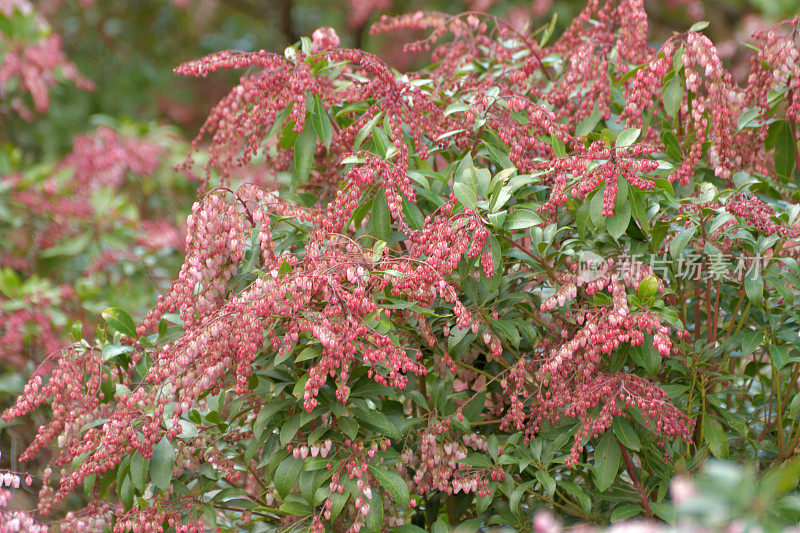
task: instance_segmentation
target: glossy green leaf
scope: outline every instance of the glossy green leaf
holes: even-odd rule
[[[621,458],[621,451],[616,437],[612,431],[606,431],[601,438],[595,450],[594,459],[594,475],[593,479],[596,487],[602,492],[608,489],[616,478],[619,469]]]
[[[665,110],[671,117],[676,117],[683,97],[683,88],[680,75],[675,74],[664,89],[663,100]]]
[[[295,157],[294,186],[302,185],[306,183],[312,166],[314,154],[316,149],[316,143],[317,139],[316,134],[312,125],[306,124],[303,130],[298,136],[294,143]]]
[[[370,220],[372,227],[371,234],[386,242],[390,239],[392,231],[391,222],[391,216],[389,210],[388,203],[383,189],[382,188],[377,191],[376,196],[373,202]]]
[[[676,259],[679,258],[682,251],[694,236],[696,232],[696,227],[692,226],[682,230],[674,236],[669,246],[669,250],[670,256]]]
[[[631,206],[629,202],[625,202],[620,206],[615,208],[613,215],[606,220],[606,228],[611,236],[615,239],[619,239],[624,234],[628,227],[631,217]]]
[[[330,147],[333,131],[330,118],[321,100],[315,96],[314,99],[314,105],[312,118],[312,123],[316,136],[324,142],[326,149]]]
[[[121,309],[109,307],[102,312],[102,316],[106,323],[121,333],[135,339],[138,338],[135,324],[129,314],[125,311]]]
[[[532,210],[524,209],[517,209],[506,217],[504,227],[508,230],[525,229],[540,224],[542,221],[538,214]]]
[[[275,471],[273,479],[273,483],[279,495],[284,499],[295,485],[297,481],[303,465],[303,460],[299,458],[295,458],[290,454],[280,463]]]
[[[620,133],[616,140],[615,147],[620,148],[627,147],[635,143],[641,132],[641,129],[637,128],[629,128]]]
[[[137,450],[131,457],[130,470],[131,479],[135,488],[141,493],[143,493],[145,489],[149,467],[150,460],[143,457],[141,453]]]
[[[392,497],[402,509],[407,509],[410,497],[410,493],[406,481],[396,471],[387,469],[369,464],[369,469],[378,482]]]
[[[711,452],[716,458],[724,458],[728,456],[728,437],[724,429],[720,423],[707,417],[705,417],[703,425],[703,433],[705,441],[708,445]]]
[[[762,306],[763,300],[764,280],[760,272],[750,272],[746,274],[744,281],[745,290],[748,300],[754,305],[759,307]]]
[[[373,490],[371,499],[364,499],[366,503],[370,506],[369,511],[364,520],[364,527],[360,530],[366,533],[380,533],[384,524],[383,513],[383,506],[381,497],[379,491]]]
[[[742,341],[742,350],[744,357],[748,356],[754,352],[758,347],[762,343],[764,336],[762,331],[751,331],[745,331]]]
[[[459,202],[466,208],[475,211],[477,208],[477,197],[475,192],[462,183],[454,183],[453,190],[455,195]]]
[[[614,433],[620,442],[629,449],[635,451],[639,451],[641,447],[641,442],[639,437],[632,425],[626,420],[620,417],[614,417],[613,420],[612,425]]]
[[[356,136],[354,143],[354,149],[358,150],[366,139],[372,132],[375,126],[382,115],[382,112],[379,112],[373,117],[361,128]]]
[[[162,490],[166,490],[171,484],[174,470],[175,452],[171,442],[165,437],[154,447],[152,457],[150,458],[149,467],[150,477],[155,486]]]

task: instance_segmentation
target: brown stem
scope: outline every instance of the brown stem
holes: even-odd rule
[[[278,4],[281,11],[281,24],[283,33],[287,36],[290,42],[294,42],[299,39],[299,35],[297,35],[293,27],[292,13],[293,5],[293,0],[283,0]]]
[[[636,489],[639,494],[645,511],[647,515],[652,516],[652,512],[650,508],[647,496],[643,487],[637,477],[627,452],[623,444],[618,442],[622,455],[626,465],[626,468]]]
[[[542,258],[532,253],[531,251],[526,249],[507,236],[504,236],[504,239],[513,246],[527,255],[533,259],[543,267],[553,282],[557,283],[557,277],[555,272],[551,266]]]

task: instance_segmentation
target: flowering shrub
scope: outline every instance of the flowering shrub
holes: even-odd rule
[[[638,516],[674,520],[667,495],[672,475],[694,472],[709,455],[752,460],[762,469],[783,463],[797,454],[800,362],[797,311],[797,138],[800,17],[755,36],[751,75],[745,87],[735,85],[700,23],[654,47],[647,40],[647,19],[640,0],[593,1],[552,44],[552,26],[528,35],[489,15],[421,13],[381,19],[373,33],[426,28],[430,37],[408,45],[408,51],[431,51],[432,63],[422,71],[400,75],[367,51],[341,48],[334,30],[324,28],[281,53],[224,51],[178,66],[177,74],[203,77],[221,70],[243,69],[241,81],[212,110],[194,144],[204,183],[186,224],[185,259],[175,280],[138,325],[123,309],[107,310],[97,340],[76,342],[59,350],[48,373],[36,373],[3,417],[7,422],[43,407],[49,416],[19,461],[28,462],[51,447],[53,460],[44,472],[37,510],[47,516],[74,491],[84,491],[89,504],[66,517],[61,529],[135,531],[284,526],[318,531],[439,530],[507,525],[529,530],[538,508],[554,511],[565,520],[604,523]],[[800,514],[792,495],[769,512],[770,525],[797,522]],[[233,185],[250,164],[269,177],[256,184]],[[777,495],[796,489],[799,471],[786,467]],[[115,184],[114,166],[102,165],[86,179]],[[148,164],[136,149],[131,166]]]

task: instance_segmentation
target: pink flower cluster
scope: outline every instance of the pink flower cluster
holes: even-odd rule
[[[609,269],[590,281],[574,275],[563,275],[563,288],[542,304],[543,311],[566,305],[569,300],[577,296],[577,289],[584,285],[587,296],[608,288],[612,296],[612,305],[590,308],[572,306],[560,328],[560,336],[542,343],[541,356],[529,359],[523,358],[513,367],[502,383],[508,394],[510,404],[500,428],[514,428],[525,431],[526,439],[534,438],[545,422],[555,424],[565,418],[577,418],[582,422],[566,464],[575,464],[587,440],[602,433],[611,425],[613,417],[631,417],[630,407],[635,407],[643,413],[645,426],[653,422],[652,429],[662,444],[674,438],[691,439],[694,421],[674,406],[659,386],[632,374],[602,372],[602,359],[628,344],[632,347],[641,346],[645,341],[645,334],[652,335],[652,344],[662,358],[669,356],[673,345],[669,337],[670,331],[653,312],[643,309],[632,314],[628,306],[626,286],[637,287],[643,279],[653,274],[648,265],[641,264],[624,278]],[[525,403],[528,398],[534,399],[528,408]],[[600,413],[589,414],[598,405]],[[663,292],[663,284],[659,283],[658,288]]]
[[[65,79],[72,81],[82,90],[93,90],[94,84],[80,75],[75,65],[67,59],[61,47],[61,37],[55,34],[46,35],[34,43],[11,40],[9,36],[0,34],[5,52],[0,58],[0,96],[6,97],[10,88],[16,86],[29,93],[37,112],[45,112],[49,106],[49,88],[57,84],[59,75]],[[45,21],[36,14],[27,0],[1,0],[0,9],[5,16],[10,18],[15,11],[36,19],[35,25],[44,33],[49,33],[49,29]],[[34,116],[22,98],[12,93],[11,106],[23,119],[32,120]]]

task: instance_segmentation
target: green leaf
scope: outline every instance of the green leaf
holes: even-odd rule
[[[740,131],[748,126],[754,120],[760,115],[760,110],[756,107],[748,107],[741,115],[737,121],[736,128],[737,131]]]
[[[355,438],[358,432],[358,424],[353,418],[347,417],[342,417],[337,419],[337,423],[339,428],[343,434],[351,439]]]
[[[478,422],[482,419],[481,415],[485,405],[486,391],[482,391],[476,394],[463,408],[462,412],[465,419],[470,422],[474,423]]]
[[[566,149],[563,141],[554,134],[551,134],[551,145],[553,148],[556,155],[561,158],[566,156]]]
[[[384,241],[389,241],[392,232],[391,223],[391,216],[385,194],[384,189],[380,188],[377,192],[372,206],[371,217],[372,230],[371,234]]]
[[[404,198],[402,205],[403,214],[412,230],[421,230],[424,226],[424,217],[422,213],[415,203],[410,202]]]
[[[620,133],[615,142],[615,147],[619,148],[623,148],[632,145],[640,135],[642,129],[636,128],[629,128]]]
[[[624,504],[626,505],[621,505],[615,508],[610,517],[610,521],[613,523],[620,521],[630,519],[642,513],[642,509],[639,505],[634,505]]]
[[[723,212],[718,214],[710,224],[707,233],[711,234],[715,233],[718,229],[735,218],[733,215],[727,212]]]
[[[639,366],[645,370],[649,377],[654,376],[661,366],[661,358],[657,351],[649,344],[643,345],[631,346],[629,349],[629,354],[632,360]]]
[[[322,347],[318,345],[314,345],[312,346],[308,346],[301,351],[295,358],[295,363],[303,362],[309,360],[314,359],[322,355]]]
[[[125,311],[121,309],[109,307],[102,312],[102,316],[106,323],[116,330],[123,334],[135,339],[138,338],[135,324],[129,314]]]
[[[306,183],[312,166],[314,154],[316,149],[316,135],[313,126],[309,127],[307,123],[302,131],[298,136],[294,144],[294,155],[295,167],[293,188]]]
[[[643,279],[640,283],[637,291],[638,295],[641,299],[645,299],[655,295],[656,294],[658,285],[656,277],[651,275]]]
[[[620,206],[615,208],[613,215],[606,221],[606,228],[610,235],[616,240],[625,233],[629,224],[631,216],[631,206],[630,202],[625,202]]]
[[[315,96],[314,99],[314,105],[312,119],[312,124],[317,137],[321,139],[325,144],[326,148],[330,147],[332,136],[332,127],[330,119],[324,105],[319,97]]]
[[[497,330],[507,340],[517,349],[521,340],[519,333],[515,324],[511,320],[503,319],[498,320],[490,319],[490,322],[493,328]]]
[[[663,101],[666,112],[672,117],[676,117],[683,97],[683,88],[680,75],[676,73],[672,78],[669,83],[664,89]]]
[[[104,361],[109,361],[114,360],[120,355],[133,351],[133,347],[124,345],[117,345],[111,344],[103,347],[102,353],[102,357]]]
[[[315,510],[304,501],[298,498],[292,498],[283,502],[279,509],[280,512],[288,516],[302,517],[311,515]]]
[[[444,116],[448,116],[452,114],[462,112],[467,110],[471,107],[465,103],[455,103],[448,105],[444,112]]]
[[[535,482],[533,479],[516,486],[509,498],[509,505],[511,512],[518,516],[521,516],[520,505],[521,500],[527,491],[534,486]]]
[[[217,527],[217,513],[215,509],[212,504],[204,504],[203,507],[203,515],[207,525],[213,530]]]
[[[613,432],[606,431],[601,438],[595,450],[594,459],[594,482],[596,487],[602,492],[606,490],[610,487],[617,475],[619,469],[621,457],[621,452],[616,438]]]
[[[149,467],[150,477],[156,487],[162,490],[166,490],[169,486],[172,480],[174,467],[175,453],[173,446],[165,435],[154,448]]]
[[[692,226],[684,229],[674,236],[669,246],[670,255],[675,259],[679,258],[682,251],[693,237],[696,231],[696,227]]]
[[[762,301],[764,285],[764,281],[760,272],[756,272],[752,273],[747,273],[744,280],[745,290],[747,297],[750,302],[758,307],[762,306]]]
[[[365,533],[380,533],[384,522],[383,519],[383,506],[381,497],[379,491],[373,491],[372,494],[373,497],[369,500],[365,499],[365,502],[369,504],[370,508],[368,513],[365,518],[364,526],[361,530]]]
[[[383,112],[379,112],[371,119],[361,128],[356,136],[354,143],[354,150],[358,150],[361,146],[365,140],[370,134],[374,128],[381,116]]]
[[[39,255],[41,259],[63,256],[74,256],[83,252],[89,245],[92,236],[90,232],[86,232],[57,245],[48,248],[42,251]]]
[[[283,410],[289,405],[290,401],[285,399],[286,400],[273,400],[268,403],[259,412],[253,424],[253,431],[255,439],[260,440],[268,422],[274,415]]]
[[[134,498],[133,485],[130,476],[125,476],[121,484],[122,485],[118,484],[120,500],[124,505],[126,509],[130,509],[132,507]]]
[[[562,481],[557,484],[560,487],[577,499],[585,513],[587,514],[591,512],[591,499],[581,487],[574,482]]]
[[[480,515],[486,511],[493,501],[496,489],[491,489],[489,493],[485,496],[477,496],[476,501],[476,510]],[[496,481],[491,483],[496,484]]]
[[[281,498],[285,498],[295,485],[303,465],[303,460],[300,458],[295,458],[290,454],[280,463],[275,471],[273,478],[273,483]]]
[[[623,418],[614,416],[612,424],[614,433],[620,442],[630,450],[638,451],[641,447],[641,440],[631,424]]]
[[[544,491],[547,496],[551,498],[555,492],[556,488],[556,482],[554,478],[548,473],[542,470],[537,470],[535,473],[536,478],[541,484]]]
[[[764,335],[762,331],[755,331],[751,330],[745,332],[742,341],[742,346],[743,356],[748,356],[754,352],[763,341]]]
[[[130,470],[131,479],[136,489],[141,493],[143,493],[145,489],[150,460],[143,457],[141,453],[137,450],[133,455],[131,459]]]
[[[286,421],[281,428],[280,433],[280,442],[281,446],[286,446],[295,436],[300,428],[310,421],[307,412],[301,412],[295,414]]]
[[[390,422],[386,415],[378,411],[356,408],[354,411],[355,418],[373,427],[384,435],[392,439],[398,439],[401,437],[398,426]]]
[[[605,185],[594,193],[594,195],[590,201],[589,214],[590,219],[596,228],[604,228],[605,217],[603,215],[603,208],[604,200],[603,200]]]
[[[722,425],[718,422],[705,416],[703,426],[703,432],[704,438],[709,447],[709,449],[714,456],[718,458],[726,458],[728,455],[728,438]]]
[[[787,122],[783,121],[776,126],[778,128],[775,146],[775,151],[774,160],[776,173],[781,180],[785,182],[791,178],[795,167],[795,159],[796,145],[790,127]]]
[[[368,465],[370,470],[377,481],[392,497],[402,509],[407,509],[410,497],[410,493],[407,485],[404,479],[397,472],[372,465]]]
[[[449,533],[450,529],[443,519],[439,518],[437,521],[432,524],[431,529],[431,533]]]
[[[792,361],[798,360],[798,358],[793,358],[789,356],[788,350],[785,345],[772,345],[770,348],[770,354],[772,362],[775,366],[775,368],[779,371],[788,364]]]
[[[792,421],[797,418],[798,414],[800,414],[800,393],[797,393],[789,404],[789,417]]]
[[[455,195],[458,200],[464,207],[473,211],[477,210],[477,197],[475,192],[462,183],[454,183],[453,190]]]
[[[591,132],[592,132],[597,125],[600,121],[601,117],[601,113],[599,108],[596,106],[592,113],[581,121],[575,128],[575,135],[579,137],[584,137]]]
[[[538,214],[532,210],[524,209],[517,209],[506,217],[504,227],[508,230],[525,229],[540,224],[542,221]]]
[[[650,502],[650,507],[654,514],[666,522],[671,524],[675,522],[676,518],[676,514],[675,510],[673,506],[670,502],[663,501],[661,502]]]
[[[691,32],[699,32],[703,30],[709,26],[709,21],[699,21],[695,23],[689,28],[690,33]]]

